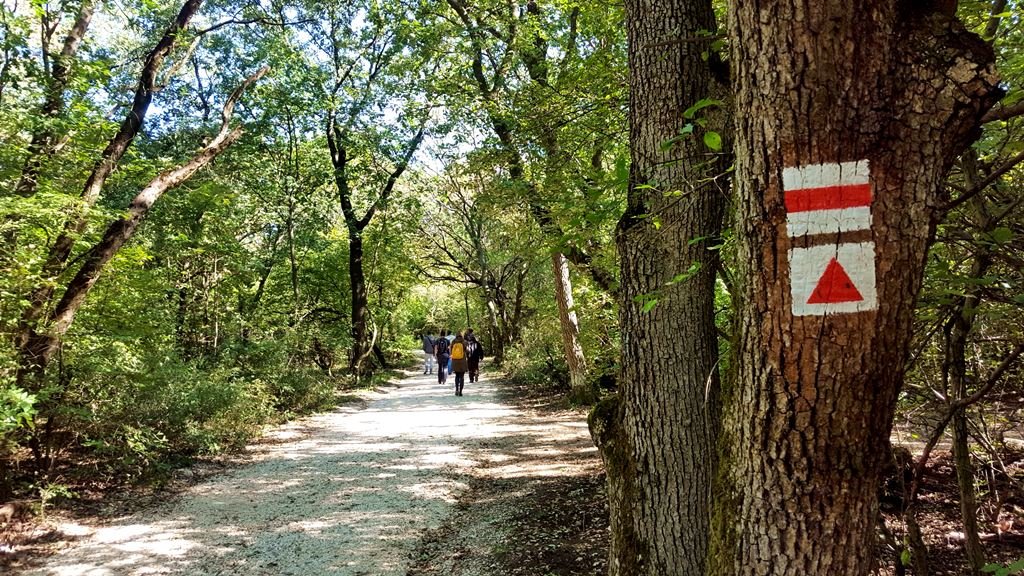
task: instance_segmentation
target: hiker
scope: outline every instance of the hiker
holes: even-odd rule
[[[446,337],[448,333],[446,330],[441,330],[437,338],[434,339],[434,354],[437,361],[437,365],[438,383],[444,385],[447,381],[447,369],[449,361],[450,345]]]
[[[433,373],[434,355],[434,340],[426,330],[424,330],[421,335],[422,341],[422,349],[424,353],[424,375]]]
[[[484,356],[484,350],[482,345],[475,336],[473,329],[468,328],[465,335],[468,364],[469,380],[470,383],[479,382],[480,363]]]
[[[455,375],[455,396],[463,396],[463,391],[465,375],[469,367],[468,362],[466,344],[462,334],[458,334],[454,339],[451,344],[450,356],[452,365],[452,371]]]

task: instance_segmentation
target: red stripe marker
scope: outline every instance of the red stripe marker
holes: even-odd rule
[[[785,168],[783,173],[784,200],[787,211],[787,234],[792,237],[869,229],[871,224],[871,206],[873,198],[868,161],[819,164]]]

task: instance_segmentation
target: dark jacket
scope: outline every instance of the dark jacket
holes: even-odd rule
[[[480,361],[484,356],[484,352],[482,346],[475,336],[471,335],[466,338],[466,344],[469,369],[470,372],[478,372]]]
[[[433,354],[434,350],[434,341],[432,337],[425,333],[422,337],[423,351],[426,353]]]
[[[447,339],[443,337],[439,337],[434,340],[434,353],[438,361],[446,363],[449,357],[450,352],[449,343]]]

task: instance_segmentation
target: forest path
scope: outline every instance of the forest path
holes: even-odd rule
[[[63,576],[179,574],[198,575],[226,574],[357,575],[389,576],[405,574],[423,532],[440,526],[477,469],[498,470],[507,457],[487,445],[520,446],[524,437],[547,437],[550,422],[531,426],[520,412],[498,401],[493,382],[466,384],[466,396],[455,397],[450,383],[442,388],[434,376],[410,373],[396,388],[370,394],[364,408],[346,407],[306,418],[278,428],[253,448],[253,461],[192,487],[169,502],[98,526],[64,525],[64,533],[81,535],[74,544],[24,574]],[[561,467],[555,465],[541,473],[558,474]],[[572,429],[573,436],[585,438],[585,425],[583,431]]]

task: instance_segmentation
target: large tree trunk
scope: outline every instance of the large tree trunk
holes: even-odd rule
[[[555,296],[559,312],[563,348],[569,372],[571,395],[574,401],[582,403],[592,403],[595,399],[594,389],[588,385],[586,360],[580,339],[580,329],[574,305],[568,262],[565,256],[559,252],[553,252],[551,258],[555,289]]]
[[[600,404],[591,418],[591,428],[607,466],[611,527],[610,576],[679,574],[696,575],[704,571],[708,539],[709,513],[720,407],[717,372],[717,338],[714,320],[714,285],[718,261],[717,252],[709,249],[720,235],[726,195],[713,178],[724,175],[729,163],[725,154],[717,154],[704,146],[702,130],[667,147],[665,143],[679,136],[688,122],[683,113],[701,99],[720,96],[726,88],[715,81],[708,60],[701,56],[708,46],[686,41],[716,28],[711,2],[703,0],[630,0],[626,3],[629,40],[631,164],[627,213],[620,219],[617,242],[621,264],[620,315],[622,342],[621,399]],[[724,135],[725,112],[717,107],[703,111],[709,129]]]
[[[937,4],[878,0],[806,2],[791,0],[768,2],[734,0],[731,6],[730,41],[736,104],[736,183],[739,280],[734,375],[727,389],[722,471],[715,517],[710,574],[730,575],[868,574],[874,562],[877,481],[883,464],[912,328],[913,312],[944,174],[975,133],[980,118],[999,96],[991,49],[949,15],[932,11]],[[823,214],[821,209],[854,207],[854,212]]]

